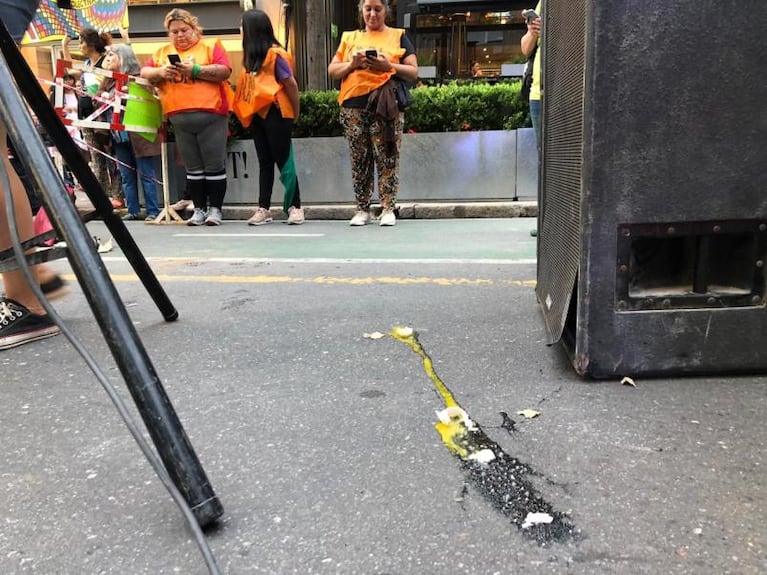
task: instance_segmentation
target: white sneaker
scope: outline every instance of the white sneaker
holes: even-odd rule
[[[247,221],[248,225],[257,226],[270,223],[273,221],[270,210],[259,206],[256,210],[253,216]]]
[[[396,223],[396,217],[392,209],[387,209],[382,212],[380,219],[379,226],[394,226]]]
[[[349,223],[350,226],[363,226],[367,224],[370,220],[370,215],[368,211],[358,210],[351,219]]]
[[[222,221],[222,212],[220,208],[214,207],[210,207],[207,216],[204,223],[208,226],[217,226],[221,225]]]
[[[288,211],[289,215],[287,221],[288,225],[299,225],[304,223],[305,219],[304,212],[302,208],[298,208],[294,206],[291,206]]]
[[[187,220],[187,225],[192,226],[200,226],[204,224],[206,219],[206,213],[202,210],[195,207],[193,214],[189,220]]]

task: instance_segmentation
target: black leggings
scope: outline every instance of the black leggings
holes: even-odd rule
[[[294,120],[282,117],[280,111],[273,104],[264,120],[259,116],[254,116],[251,128],[251,134],[253,138],[259,162],[259,206],[267,209],[271,207],[271,198],[274,181],[274,165],[276,164],[281,172],[291,153],[291,136]],[[295,192],[291,205],[300,209],[301,203],[298,182],[296,182]]]

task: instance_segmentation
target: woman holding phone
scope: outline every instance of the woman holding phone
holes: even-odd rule
[[[328,73],[332,78],[342,80],[338,101],[341,107],[340,118],[349,145],[353,185],[357,209],[349,224],[353,226],[362,226],[370,222],[370,207],[375,169],[378,174],[378,190],[382,211],[379,225],[392,227],[397,222],[394,211],[399,183],[399,155],[405,115],[397,109],[393,78],[409,81],[417,80],[418,69],[414,48],[403,29],[387,27],[386,19],[390,11],[389,0],[360,0],[358,4],[362,29],[344,32],[335,55],[328,67]]]
[[[227,186],[226,163],[226,146],[229,110],[226,81],[231,76],[231,65],[227,54],[218,38],[204,38],[197,18],[187,10],[173,9],[165,17],[164,24],[171,42],[155,52],[141,70],[141,76],[157,85],[163,110],[173,128],[175,139],[185,166],[187,187],[196,208],[186,224],[194,226],[206,225],[215,226],[222,223],[222,208]]]

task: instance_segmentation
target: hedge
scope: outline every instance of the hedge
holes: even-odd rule
[[[405,130],[409,132],[436,132],[513,129],[525,127],[528,114],[528,104],[520,99],[520,81],[492,83],[480,82],[463,83],[457,82],[441,85],[416,87],[412,89],[413,103],[405,114]],[[338,90],[302,92],[300,96],[301,106],[300,116],[294,126],[293,137],[342,136],[342,129],[339,122]],[[232,115],[231,126],[232,137],[236,139],[249,137]]]

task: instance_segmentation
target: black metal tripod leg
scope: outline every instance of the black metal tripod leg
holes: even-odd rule
[[[80,183],[97,211],[102,217],[109,230],[166,321],[175,321],[178,317],[178,313],[121,219],[114,212],[110,201],[55,112],[28,65],[16,47],[9,34],[5,33],[0,38],[0,47],[7,63],[6,72],[12,72],[22,94],[42,125],[54,142],[64,160]],[[18,150],[21,152],[21,143],[11,135]],[[55,214],[48,213],[55,225]],[[10,78],[6,74],[1,77]]]
[[[0,85],[0,118],[8,129],[24,165],[36,184],[43,203],[60,235],[68,243],[68,257],[103,334],[169,475],[192,509],[199,524],[204,527],[215,521],[223,512],[223,507],[214,492],[155,371],[150,359],[86,230],[62,183],[13,82],[7,80],[10,72],[4,57],[0,57],[0,78],[6,78]],[[10,37],[0,22],[0,46],[5,54]]]

